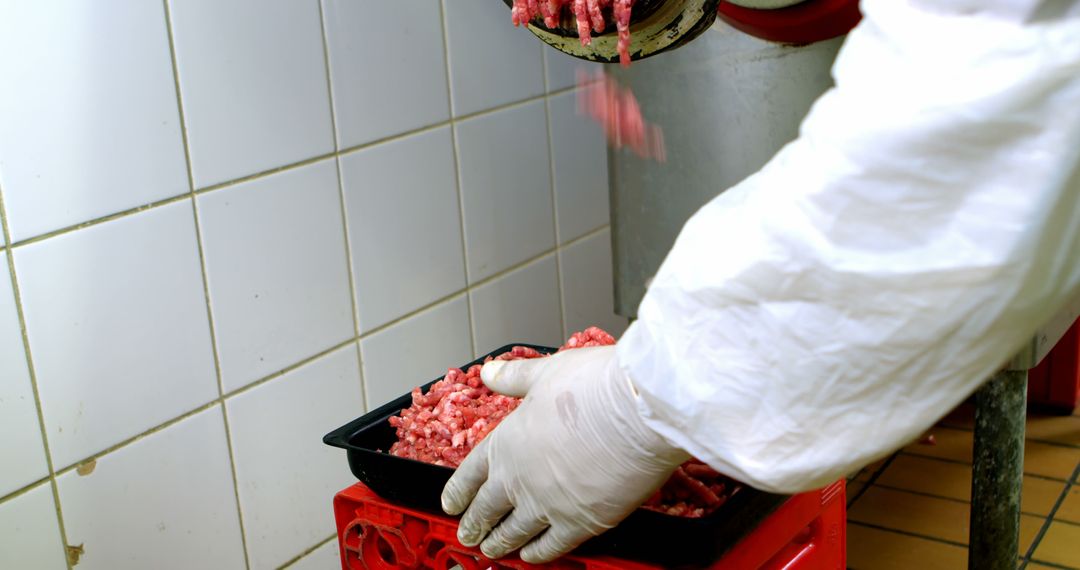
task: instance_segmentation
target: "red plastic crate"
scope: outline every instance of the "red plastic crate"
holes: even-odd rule
[[[1039,365],[1029,371],[1029,381],[1028,402],[1069,414],[1074,410],[1080,397],[1080,320],[1077,320]]]
[[[343,570],[437,569],[444,570],[459,565],[465,570],[549,569],[562,570],[653,570],[661,567],[607,557],[585,557],[569,556],[545,565],[532,565],[515,558],[492,561],[484,557],[478,549],[463,546],[456,540],[457,520],[397,506],[380,498],[362,484],[358,483],[337,494],[333,500]],[[839,570],[846,567],[846,524],[845,483],[840,481],[822,490],[796,495],[787,501],[709,569],[770,570]]]

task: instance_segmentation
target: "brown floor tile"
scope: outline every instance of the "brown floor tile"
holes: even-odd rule
[[[1080,416],[1050,416],[1033,414],[1028,417],[1026,428],[1026,438],[1035,439],[1080,447]]]
[[[964,544],[968,542],[970,509],[965,503],[879,488],[875,486],[870,488],[849,510],[849,520]],[[1043,518],[1022,514],[1021,521],[1020,554],[1026,553],[1043,523]]]
[[[1061,522],[1053,522],[1033,555],[1033,560],[1073,567],[1080,567],[1080,526]]]
[[[865,482],[856,481],[852,481],[847,484],[846,493],[846,499],[849,503],[859,495],[865,485]]]
[[[953,429],[939,426],[931,429],[928,433],[934,435],[935,445],[927,445],[916,442],[906,447],[904,451],[909,454],[931,457],[935,457],[965,462],[970,464],[972,460],[973,431]]]
[[[1054,519],[1072,522],[1080,524],[1080,487],[1073,486],[1070,490],[1062,504],[1059,508]]]
[[[853,570],[908,570],[914,568],[921,570],[965,570],[967,565],[967,550],[962,547],[885,531],[850,523],[848,527],[847,543],[848,547],[848,567]]]
[[[971,466],[908,455],[899,455],[878,479],[876,484],[966,501],[970,501],[971,483]],[[1047,517],[1064,487],[1065,483],[1027,476],[1023,480],[1022,508],[1024,512]]]
[[[869,465],[868,465],[861,470],[856,476],[854,480],[864,482],[868,481],[872,478],[874,474],[881,470],[888,460],[888,456]]]
[[[1036,563],[1030,562],[1025,568],[1037,570],[1049,569],[1052,570],[1057,570],[1057,567],[1048,566]]]
[[[1025,446],[1024,471],[1029,474],[1040,475],[1065,480],[1069,480],[1080,461],[1080,449],[1030,441],[1026,441]]]
[[[974,424],[974,412],[975,408],[972,403],[964,403],[939,421],[939,425],[969,429],[973,428]]]

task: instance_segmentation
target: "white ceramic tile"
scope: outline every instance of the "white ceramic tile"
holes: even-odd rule
[[[333,140],[318,0],[183,0],[170,2],[177,62],[195,184],[203,187],[333,151]]]
[[[47,482],[19,496],[0,504],[0,568],[10,569],[47,570],[62,570],[67,568],[51,486]]]
[[[186,200],[35,243],[13,251],[44,417],[55,466],[61,468],[209,401],[218,395],[191,204]]]
[[[466,298],[462,296],[396,324],[361,341],[369,408],[373,409],[445,373],[448,368],[460,366],[472,359],[468,310]]]
[[[236,569],[244,567],[243,550],[221,407],[216,406],[98,459],[92,471],[85,475],[73,470],[59,477],[57,481],[67,537],[70,544],[83,545],[84,552],[78,565],[79,570],[111,570],[124,568],[185,569],[201,568]]]
[[[449,106],[443,33],[439,0],[411,0],[407,2],[358,2],[354,0],[324,0],[327,39],[339,145],[344,148],[447,120],[449,116]]]
[[[251,568],[277,568],[335,531],[330,501],[335,493],[355,482],[345,463],[344,452],[321,444],[322,435],[363,414],[362,387],[355,343],[344,347],[287,374],[229,399],[227,403],[240,500]]]
[[[469,279],[474,282],[487,277],[554,247],[554,234],[544,102],[537,102],[468,120],[457,125]]]
[[[477,1],[443,0],[447,30],[453,109],[455,115],[468,114],[542,94],[544,90],[542,55],[542,42],[525,28],[515,28],[511,22],[510,10],[497,2]]]
[[[552,97],[549,103],[549,119],[551,124],[552,156],[554,167],[554,183],[560,241],[564,243],[606,224],[609,219],[609,199],[607,151],[603,134],[599,126],[587,117],[577,115],[575,93],[571,92]]]
[[[0,252],[0,435],[0,480],[0,497],[47,475],[48,470],[29,373],[26,364],[25,352],[9,275],[6,252]]]
[[[91,4],[62,5],[50,2],[0,2],[0,81],[9,86],[0,90],[0,180],[13,239],[19,240],[186,192],[187,176],[162,2],[135,0],[108,0]]]
[[[618,338],[628,325],[627,319],[614,313],[614,305],[611,242],[610,231],[604,231],[566,247],[560,251],[561,261],[560,272],[562,280],[567,335],[591,326],[598,326]]]
[[[455,168],[450,131],[448,127],[352,153],[342,158],[342,171],[345,188],[354,276],[361,332],[367,331],[465,287],[465,274]]]
[[[543,49],[548,91],[551,92],[575,86],[577,82],[577,74],[579,70],[587,72],[587,78],[593,77],[597,71],[603,68],[603,64],[582,60],[563,53],[552,48]]]
[[[341,567],[340,554],[340,548],[337,540],[334,539],[313,551],[293,564],[287,567],[290,570],[339,570]]]
[[[562,333],[556,263],[554,255],[549,255],[473,290],[472,294],[472,308],[474,320],[477,354],[484,354],[504,345],[517,342],[556,346],[562,345]]]
[[[228,392],[311,356],[353,336],[352,305],[349,297],[348,270],[336,169],[331,159],[198,196],[198,203],[211,302],[224,387]]]

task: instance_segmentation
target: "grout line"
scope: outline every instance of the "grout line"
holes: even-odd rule
[[[476,350],[477,342],[475,317],[473,311],[469,269],[469,259],[466,236],[466,222],[464,200],[462,189],[459,144],[457,134],[457,128],[453,114],[452,70],[450,64],[445,2],[440,0],[440,18],[442,30],[444,53],[444,66],[447,94],[448,109],[452,124],[450,130],[451,136],[453,160],[455,172],[455,188],[457,196],[461,246],[466,290],[466,298],[469,332],[470,350],[474,359],[478,356]]]
[[[895,492],[903,493],[966,505],[970,505],[971,501],[948,496],[889,485],[877,483],[875,487],[881,489],[889,490]],[[1050,515],[1045,515],[1034,512],[1021,510],[1019,514],[1046,520]]]
[[[12,288],[28,374],[30,380],[48,474],[47,478],[49,482],[53,498],[59,532],[64,550],[64,559],[68,570],[72,569],[72,563],[67,553],[68,541],[59,494],[55,468],[44,417],[36,370],[29,341],[26,318],[21,297],[14,260],[14,252],[10,251],[11,237],[3,196],[2,188],[0,188],[0,231],[4,242],[8,247],[6,258]],[[20,491],[8,496],[17,495]]]
[[[848,501],[847,508],[852,507],[858,499],[862,497],[871,487],[891,464],[900,453],[895,453],[889,457],[881,467],[874,473],[870,477],[863,485],[857,494]]]
[[[39,242],[79,230],[87,228],[149,210],[179,202],[190,198],[190,194],[186,192],[181,194],[132,208],[76,224],[24,239],[10,244],[8,248],[10,250]]]
[[[83,463],[99,459],[146,437],[152,435],[192,416],[225,402],[234,397],[249,391],[317,360],[335,351],[379,333],[399,323],[451,301],[463,295],[467,297],[473,288],[487,284],[549,255],[558,254],[558,247],[547,251],[507,268],[468,287],[461,289],[427,304],[356,337],[351,337],[341,341],[334,345],[232,391],[226,392],[219,397],[93,454],[73,462],[55,471],[55,475],[60,476],[75,469]],[[609,227],[605,225],[564,244],[565,247],[597,235]],[[0,502],[25,490],[25,486],[4,498],[0,498]],[[2,202],[0,202],[0,212],[2,212]]]
[[[1073,483],[1080,474],[1080,462],[1074,469],[1070,482],[1068,482],[1064,487],[1046,519],[1033,540],[1025,556],[1025,559],[1033,559],[1034,554],[1055,518],[1058,511],[1067,498],[1075,483]],[[1070,522],[1068,521],[1057,521],[1060,522]]]
[[[946,463],[971,467],[972,463],[944,457],[918,454],[906,450],[902,450],[898,453],[910,457],[914,457]],[[1023,476],[1028,477],[1056,482],[1069,482],[1065,479],[1036,473],[1023,472]]]
[[[1025,560],[1024,565],[1022,568],[1026,568],[1028,563],[1033,563],[1053,568],[1064,570],[1076,570],[1076,568],[1074,567],[1062,565],[1057,563],[1039,560]]]
[[[335,153],[334,159],[339,193],[339,205],[343,233],[345,257],[350,295],[351,311],[355,338],[360,338],[360,329],[358,309],[358,292],[356,286],[353,260],[352,256],[349,224],[340,149],[339,134],[336,122],[336,113],[331,72],[325,9],[321,0],[318,3],[321,35],[330,115]],[[368,409],[367,375],[364,371],[364,361],[358,341],[355,352],[360,378],[360,389],[362,406],[364,410]]]
[[[245,568],[250,568],[250,557],[248,552],[247,535],[240,499],[239,484],[236,467],[236,460],[227,408],[224,404],[224,388],[218,344],[209,288],[209,280],[198,205],[196,199],[192,163],[177,61],[171,18],[171,13],[168,0],[163,0],[166,30],[177,101],[177,106],[188,179],[188,194],[191,204],[204,298],[206,306],[206,314],[218,392],[218,397],[214,402],[219,404],[226,440],[231,478],[233,486],[235,506],[240,529]]]
[[[546,98],[572,91],[573,86],[554,91],[546,95],[534,96],[451,119],[336,151],[319,155],[231,180],[195,189],[196,196],[212,192],[299,168],[324,160],[423,133],[454,125],[458,122],[537,102]],[[10,243],[6,246],[0,246],[0,251],[18,248],[69,233],[181,201],[190,197],[190,192],[178,195],[103,216]],[[182,136],[186,139],[186,128],[182,128]],[[189,165],[189,181],[192,176]]]
[[[1033,442],[1045,445],[1069,449],[1080,449],[1080,444],[1076,444],[1033,437],[1025,437],[1025,442]],[[949,424],[948,423],[935,426],[938,428],[942,428],[950,430],[970,433],[974,432],[973,428],[968,427],[958,424]],[[1075,416],[1057,416],[1065,418]],[[1039,419],[1037,418],[1028,418],[1031,419]]]
[[[849,519],[848,522],[849,525],[855,525],[878,530],[907,536],[963,548],[966,552],[968,545],[963,543],[941,538],[903,530],[891,528],[871,523],[862,522]],[[1021,557],[1017,555],[1018,560]]]
[[[295,557],[278,566],[278,570],[284,570],[300,561],[303,558],[307,556],[319,548],[327,544],[331,541],[337,538],[337,534],[335,533],[326,538],[321,540],[313,546],[305,550]]]
[[[553,233],[557,250],[561,240],[558,211],[555,176],[556,172],[554,162],[554,141],[552,135],[551,122],[550,95],[544,101],[545,130],[548,154],[549,178],[549,192],[551,199]],[[557,251],[555,256],[556,268],[556,287],[559,298],[559,312],[560,328],[564,339],[569,337],[570,333],[567,327],[565,291],[563,284],[561,261],[561,252]],[[544,92],[548,92],[547,62],[546,53],[542,56]]]
[[[16,499],[19,497],[36,489],[42,485],[50,483],[51,479],[49,474],[23,486],[7,494],[0,497],[0,504]]]

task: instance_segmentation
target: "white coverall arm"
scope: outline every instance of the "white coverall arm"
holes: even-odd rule
[[[823,486],[913,440],[990,377],[1065,303],[1080,296],[1080,2],[865,0],[863,23],[849,36],[834,67],[836,86],[815,104],[796,139],[759,172],[707,204],[688,222],[649,288],[635,321],[617,345],[618,360],[639,392],[638,405],[648,427],[716,469],[763,490],[792,493]]]

